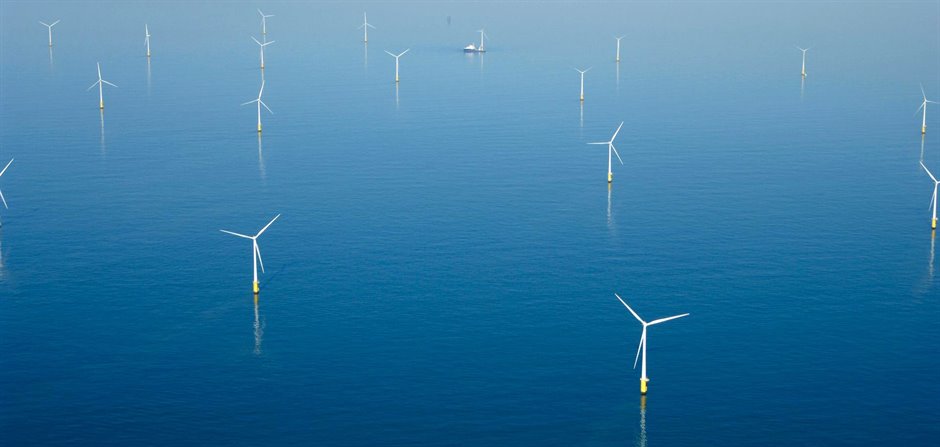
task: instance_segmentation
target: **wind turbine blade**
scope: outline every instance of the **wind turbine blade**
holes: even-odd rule
[[[104,80],[100,81],[106,84],[110,85],[114,87],[119,87],[114,84],[108,81]]]
[[[924,162],[920,162],[920,164],[934,182],[937,182],[937,180],[934,176],[929,170],[923,163]]]
[[[48,26],[51,27],[55,25],[61,21],[59,20],[57,20],[50,25]]]
[[[645,344],[646,334],[646,329],[644,328],[638,347],[633,368],[635,369],[642,349],[644,342]]]
[[[627,304],[619,295],[615,293],[615,295],[620,301],[630,312],[635,318],[643,324],[646,325],[646,322],[640,318],[636,312],[628,305]]]
[[[410,51],[410,48],[407,49],[400,54],[399,53],[399,57],[403,56],[405,54],[409,51]]]
[[[649,326],[664,322],[675,319],[687,316],[689,315],[689,313],[685,313],[685,314],[678,315],[665,318],[659,319],[652,321],[648,324]]]
[[[925,101],[926,101],[926,96],[925,91],[921,82],[920,86],[920,90],[921,88],[922,95]]]
[[[258,259],[262,272],[264,273],[265,271],[260,251],[260,248],[255,239],[253,242],[255,253]]]
[[[624,123],[623,121],[622,121],[615,132],[610,141],[612,143],[616,138]]]
[[[39,21],[39,23],[45,26],[50,27],[51,27],[51,25],[44,23],[46,22]]]
[[[252,36],[250,36],[251,39],[259,45],[263,45],[262,46],[264,45]]]
[[[260,45],[262,46],[266,46],[271,44],[275,42],[274,40],[266,42],[263,44]]]
[[[367,23],[365,25],[373,29],[377,29],[372,25]]]
[[[264,17],[264,16],[263,12],[259,9],[257,9],[257,10],[262,17]]]
[[[246,105],[259,101],[258,99],[254,99],[256,100],[252,100],[241,104],[242,106]]]
[[[0,170],[0,178],[4,174],[8,167],[12,164],[13,160],[12,157],[11,159],[3,169],[4,170]]]
[[[86,91],[90,90],[94,87],[98,85],[100,81],[97,81],[91,85],[87,90],[86,88]]]
[[[624,164],[616,149],[612,143],[609,144],[609,145],[612,150],[617,157],[621,164],[622,165]]]
[[[927,100],[925,100],[918,109],[914,112],[913,116],[916,116],[921,110],[921,109],[925,107],[926,101]]]
[[[399,57],[394,54],[386,50],[385,51],[386,53],[393,57],[397,57],[395,58]]]
[[[0,200],[2,200],[3,204],[6,209],[8,209],[7,202],[6,202],[4,197],[2,193],[2,190],[0,190]]]
[[[225,233],[244,238],[249,239],[254,239],[253,237],[237,233],[225,230],[219,230],[224,233]]]
[[[264,102],[259,99],[258,98],[259,103],[272,114],[274,114],[274,113]]]
[[[594,145],[607,145],[610,143],[608,142],[590,142],[585,144]]]
[[[255,237],[259,237],[262,233],[266,231],[268,227],[272,224],[279,218],[281,214],[278,214],[266,225],[257,233]]]
[[[357,29],[361,29],[366,26],[366,24],[362,24],[364,25],[360,25],[358,28],[357,26]]]
[[[936,198],[937,193],[937,189],[935,186],[935,189],[932,195],[932,197],[929,204],[928,205],[927,209],[930,210],[933,206],[934,201]]]

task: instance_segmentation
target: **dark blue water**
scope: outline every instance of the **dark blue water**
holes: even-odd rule
[[[928,109],[928,134],[920,138],[920,82],[931,99],[940,99],[940,3],[696,3],[340,4],[270,3],[266,56],[264,133],[258,138],[253,104],[261,81],[255,37],[261,38],[256,4],[3,2],[0,26],[0,161],[16,158],[0,183],[10,208],[0,210],[0,442],[9,445],[855,445],[923,445],[940,438],[937,373],[940,305],[928,208],[932,188],[918,161],[940,172],[940,107]],[[614,297],[616,291],[647,320],[689,311],[690,316],[649,329],[650,392],[642,403],[633,358],[642,328]],[[217,231],[255,232],[277,213],[283,215],[259,240],[266,267],[257,301],[251,293],[250,242]],[[586,142],[607,140],[621,121],[626,122],[616,142],[625,166],[615,164],[612,188],[606,184],[606,152]],[[482,25],[492,37],[484,56],[461,53]],[[95,67],[100,60],[106,81],[104,113],[98,111]],[[364,8],[375,27],[366,48],[357,29]],[[59,20],[51,53],[39,21]],[[579,106],[577,67],[587,67],[585,103]],[[806,83],[801,83],[799,46],[809,46]],[[614,63],[615,35],[626,34],[620,68]],[[396,88],[391,53],[406,50]],[[144,22],[153,34],[151,61],[144,57]]]

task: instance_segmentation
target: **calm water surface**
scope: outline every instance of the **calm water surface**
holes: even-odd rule
[[[263,138],[255,133],[255,107],[238,105],[257,97],[259,19],[253,3],[3,2],[0,6],[0,160],[16,159],[0,183],[10,208],[0,211],[0,441],[14,445],[923,445],[940,438],[937,383],[940,295],[927,207],[931,186],[918,161],[940,172],[940,108],[929,109],[926,139],[918,133],[921,81],[931,99],[940,99],[940,3],[669,3],[665,4],[575,3],[269,3],[264,99]],[[649,329],[650,395],[641,403],[633,359],[641,328],[614,296],[617,291],[647,320],[685,312],[692,316]],[[250,243],[217,230],[254,233],[278,212],[283,215],[259,240],[266,268],[258,301],[251,296]],[[608,139],[621,120],[625,123],[616,143],[623,158],[608,189],[604,147],[584,144]],[[492,37],[484,56],[461,53],[482,25]],[[94,88],[98,60],[108,82],[101,114]],[[358,41],[363,8],[374,25],[368,47]],[[39,21],[59,19],[51,52]],[[797,45],[808,46],[807,79],[801,83]],[[587,67],[585,103],[579,106],[577,67]],[[153,58],[143,58],[143,23],[152,31]],[[626,34],[620,68],[614,63],[615,35]],[[392,53],[406,50],[397,87]]]

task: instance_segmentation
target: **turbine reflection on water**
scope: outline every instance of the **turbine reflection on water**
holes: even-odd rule
[[[261,348],[263,333],[263,327],[260,320],[259,315],[259,299],[256,294],[254,297],[254,320],[253,324],[254,342],[254,346],[253,353],[256,355],[260,355],[262,353]]]

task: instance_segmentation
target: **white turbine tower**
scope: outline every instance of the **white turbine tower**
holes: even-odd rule
[[[246,102],[240,105],[247,105],[253,103],[258,103],[257,112],[257,132],[260,133],[262,132],[261,114],[261,108],[262,106],[266,109],[272,114],[275,113],[261,100],[265,83],[264,79],[262,79],[262,82],[257,99]]]
[[[921,161],[920,164],[922,167],[934,182],[935,184],[930,206],[932,210],[932,214],[931,228],[935,230],[937,223],[937,212],[938,186],[940,186],[940,182],[927,168]]]
[[[395,82],[398,83],[399,81],[399,58],[409,51],[411,49],[410,48],[397,55],[394,54],[386,50],[385,52],[395,58]]]
[[[613,144],[613,142],[621,129],[624,122],[621,122],[610,140],[606,142],[599,142],[587,143],[594,145],[608,145],[608,183],[612,183],[612,154],[615,154],[622,165],[623,163]]]
[[[99,88],[99,108],[102,109],[104,108],[103,97],[103,84],[107,84],[114,87],[118,87],[112,83],[102,79],[100,65],[100,63],[97,63],[98,80],[87,89],[86,91],[90,90],[97,85]]]
[[[253,290],[254,294],[258,294],[259,290],[258,273],[257,269],[259,262],[263,273],[264,271],[263,262],[261,256],[259,247],[257,243],[257,238],[266,231],[267,228],[276,220],[281,216],[278,214],[254,236],[250,236],[225,230],[219,230],[222,232],[236,236],[252,240],[253,262]]]
[[[51,47],[53,46],[52,37],[52,27],[61,21],[57,20],[51,24],[48,24],[44,22],[40,21],[38,22],[41,24],[47,27],[48,29],[48,46]]]
[[[256,42],[259,45],[260,49],[260,68],[264,70],[264,47],[271,44],[275,42],[276,41],[269,41],[271,42],[265,41],[264,43],[260,42],[252,36],[250,36],[252,40]]]
[[[923,97],[923,101],[920,107],[915,112],[915,114],[923,109],[922,128],[922,134],[925,134],[926,130],[926,115],[927,103],[937,103],[937,102],[926,99],[926,95],[922,85],[920,85]]]
[[[663,318],[647,322],[642,319],[619,295],[615,294],[618,299],[643,326],[642,333],[637,352],[634,365],[634,370],[642,350],[642,361],[640,385],[641,394],[647,394],[649,378],[647,376],[647,328],[650,326],[690,315],[689,313]]]
[[[592,67],[587,68],[589,69],[581,70],[576,68],[574,69],[580,73],[580,101],[584,102],[584,74],[589,71]]]
[[[810,48],[805,49],[797,46],[798,49],[802,51],[802,66],[801,73],[802,77],[806,77],[805,63],[806,59],[806,53]]]
[[[615,38],[617,43],[616,48],[616,62],[620,63],[621,59],[620,54],[621,44],[621,40],[626,36],[620,36]]]
[[[367,16],[365,12],[364,13],[364,20],[363,24],[359,27],[359,29],[363,29],[364,33],[364,42],[367,43],[368,41],[368,28],[372,28],[375,29],[375,27],[367,22]]]
[[[488,40],[489,36],[485,33],[484,29],[481,28],[481,29],[477,31],[480,33],[480,45],[478,49],[476,50],[479,52],[484,52],[486,51],[484,45],[484,35]]]
[[[147,24],[145,24],[145,37],[146,51],[146,55],[148,58],[151,57],[150,42],[150,38],[151,36],[149,32],[149,28]]]
[[[266,15],[259,9],[257,10],[262,19],[262,35],[266,35],[266,18],[275,16],[273,15]]]

